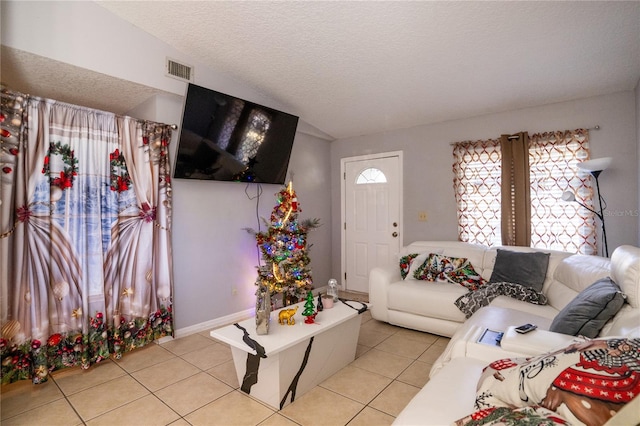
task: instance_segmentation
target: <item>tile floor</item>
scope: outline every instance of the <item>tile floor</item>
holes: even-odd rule
[[[352,363],[280,411],[275,410],[240,391],[228,345],[212,339],[207,331],[160,344],[154,344],[127,354],[120,360],[106,360],[87,370],[73,368],[55,372],[47,383],[39,385],[24,381],[2,386],[0,402],[1,425],[176,425],[389,425],[426,382],[431,365],[444,349],[450,339],[393,326],[373,320],[368,310],[363,316],[356,357]]]

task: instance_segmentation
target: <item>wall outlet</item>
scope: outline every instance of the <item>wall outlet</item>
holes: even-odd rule
[[[427,221],[427,213],[424,211],[422,211],[418,213],[418,221],[425,222]]]

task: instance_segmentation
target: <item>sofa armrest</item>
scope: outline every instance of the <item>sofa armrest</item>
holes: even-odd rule
[[[501,341],[501,346],[504,350],[525,355],[537,355],[564,347],[574,342],[583,341],[585,339],[569,335],[538,329],[525,334],[520,334],[515,331],[516,326],[510,326],[505,331]]]
[[[371,305],[371,313],[373,318],[380,321],[388,322],[388,304],[387,300],[388,296],[388,286],[395,282],[403,280],[398,267],[387,266],[385,267],[376,267],[371,270],[369,276],[369,302]]]

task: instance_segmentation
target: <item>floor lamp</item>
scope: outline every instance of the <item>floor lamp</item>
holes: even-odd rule
[[[594,213],[600,219],[602,228],[602,236],[604,244],[605,257],[609,257],[604,216],[603,199],[600,193],[598,177],[602,171],[608,168],[612,160],[611,156],[602,158],[589,160],[577,164],[579,169],[589,172],[594,177],[596,184],[597,196],[599,204],[599,212],[588,207],[584,204],[577,201],[573,192],[569,191],[563,192],[562,199],[569,202],[573,201],[577,203],[581,206]],[[606,202],[604,204],[606,207]]]

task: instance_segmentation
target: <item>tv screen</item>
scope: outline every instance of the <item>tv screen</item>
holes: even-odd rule
[[[185,100],[178,149],[174,171],[174,178],[280,184],[284,184],[298,121],[296,116],[226,94],[189,83]]]

